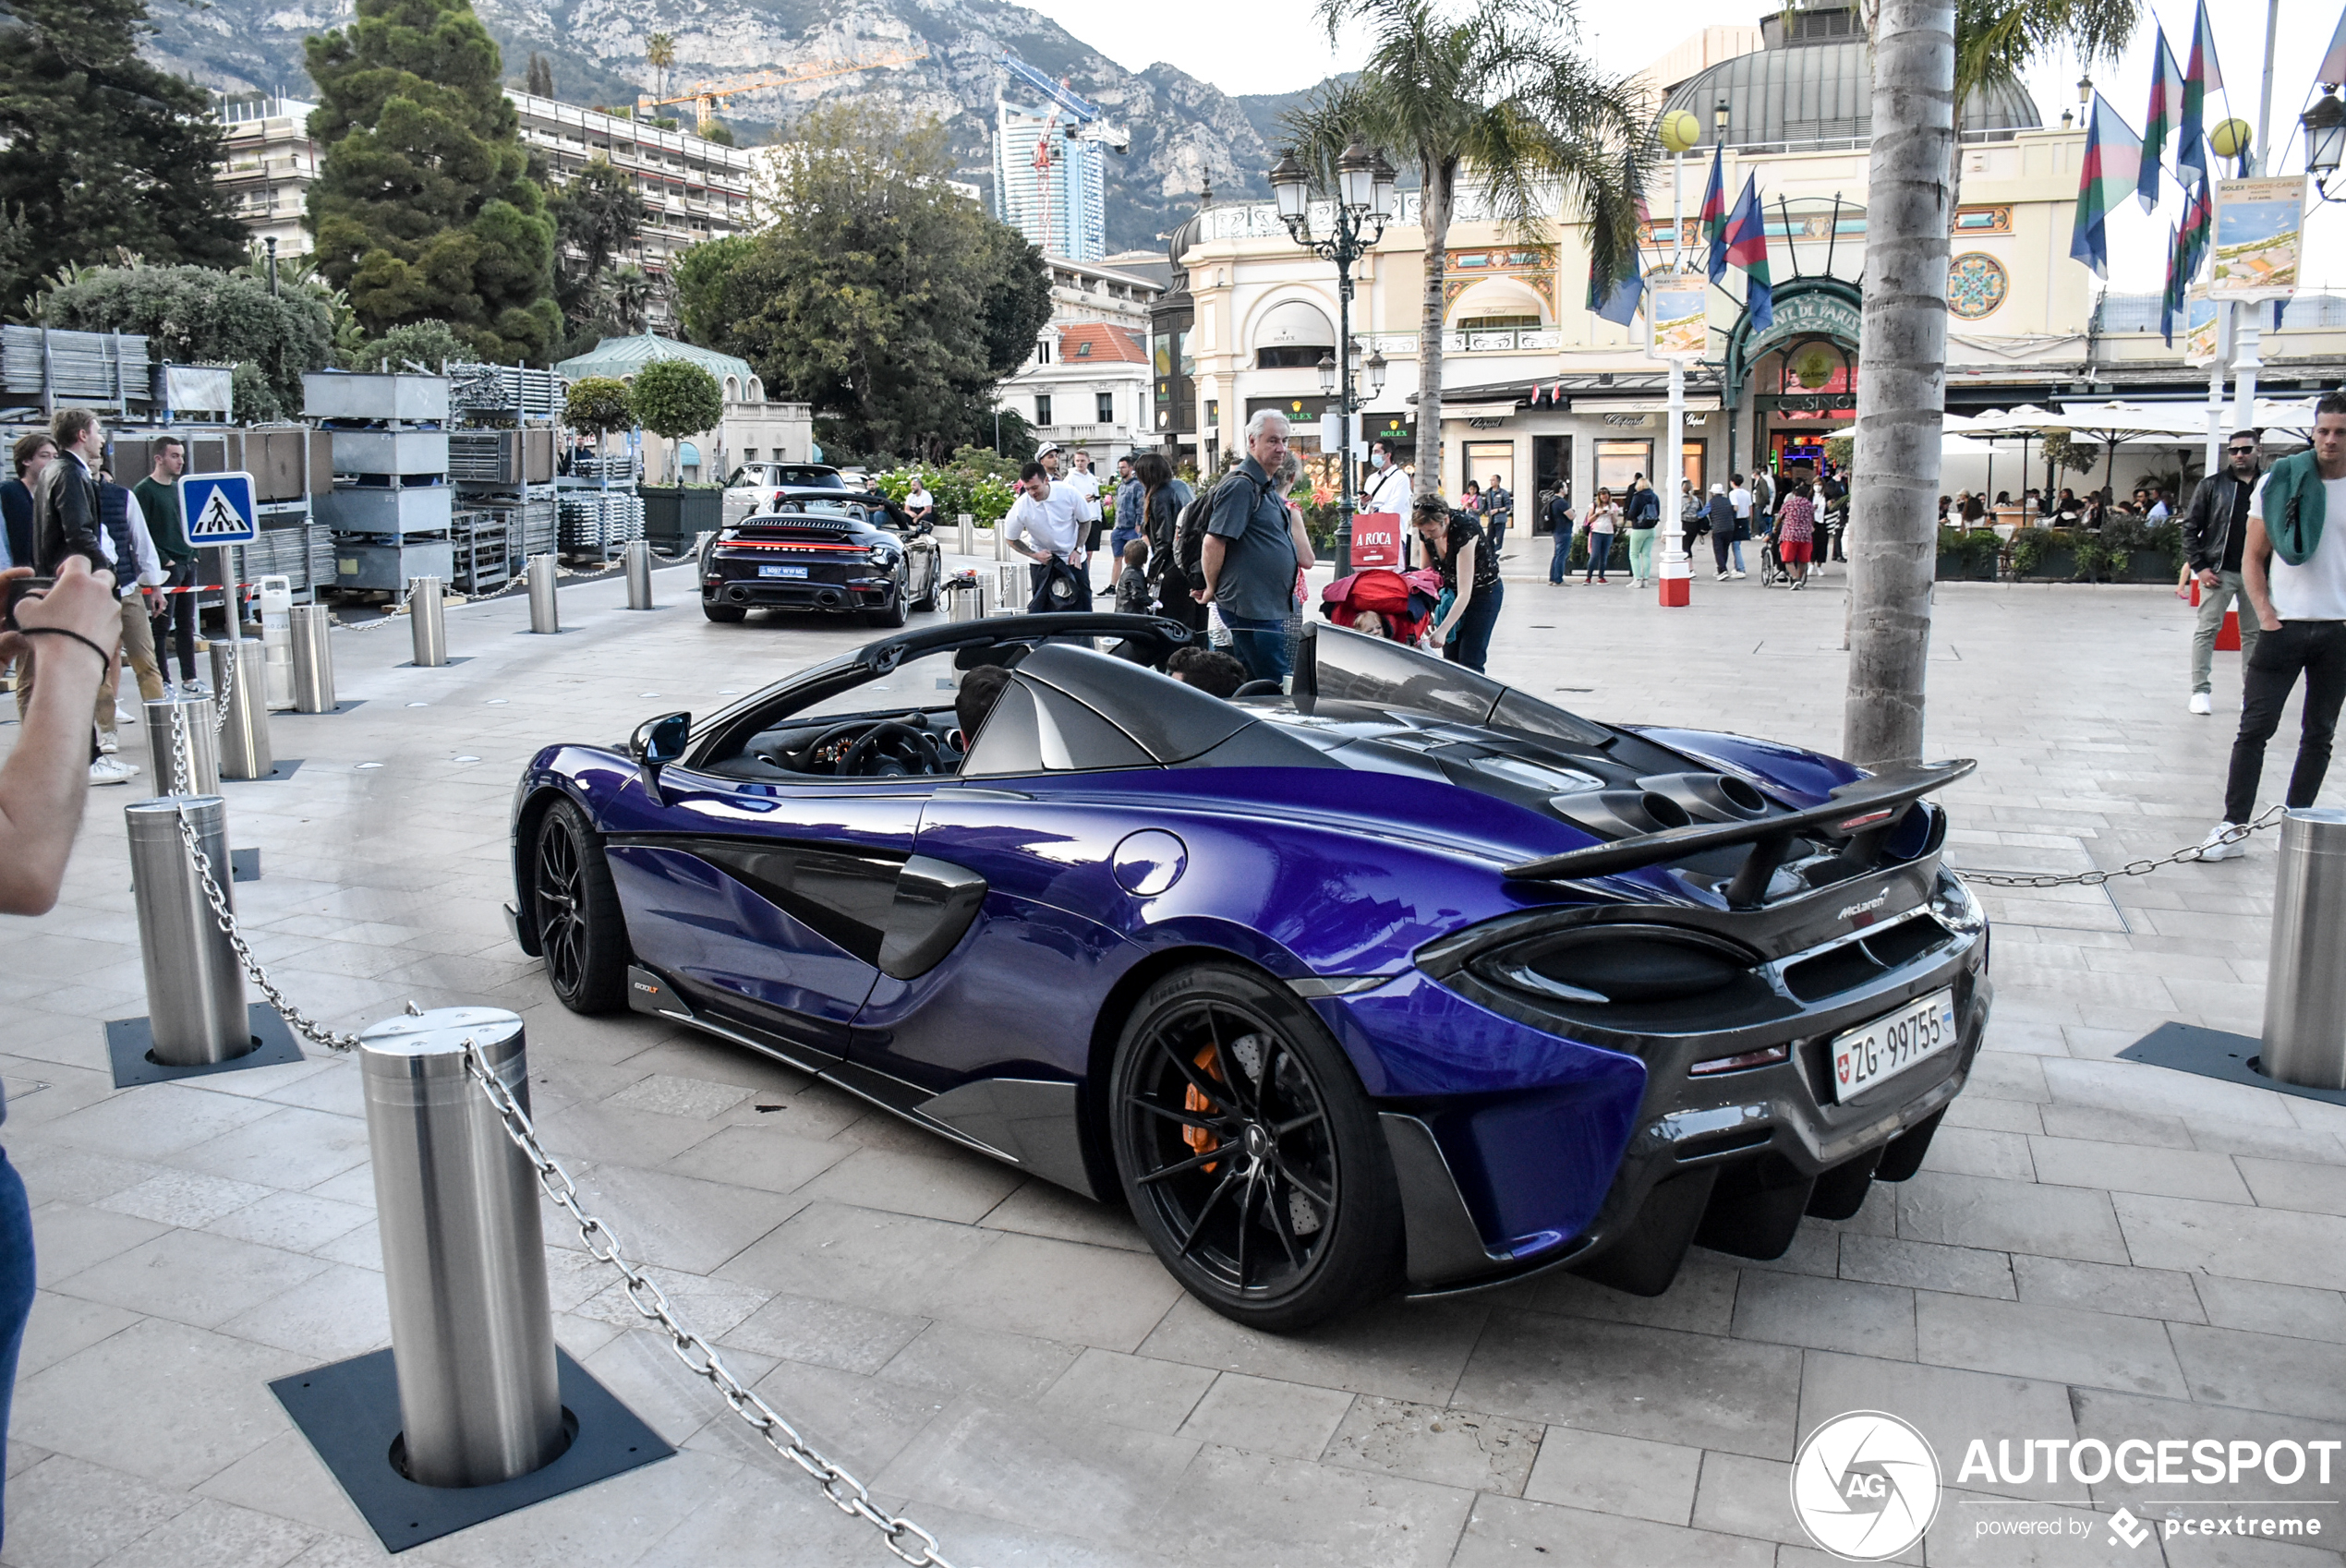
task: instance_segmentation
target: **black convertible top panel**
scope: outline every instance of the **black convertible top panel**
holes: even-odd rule
[[[1124,730],[1157,763],[1167,765],[1189,761],[1258,720],[1227,702],[1128,660],[1065,644],[1046,643],[1035,647],[1017,667],[1021,676],[1039,681],[1072,696]]]

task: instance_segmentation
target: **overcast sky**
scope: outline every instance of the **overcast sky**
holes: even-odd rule
[[[1235,94],[1292,90],[1360,64],[1357,42],[1333,50],[1309,0],[1186,0],[1174,25],[1160,6],[1102,6],[1096,0],[1024,0],[1128,68],[1140,69],[1160,59]],[[1601,65],[1626,73],[1639,69],[1688,33],[1707,25],[1753,22],[1776,6],[1747,0],[1680,0],[1667,7],[1668,29],[1625,25],[1624,14],[1651,15],[1641,7],[1583,6],[1587,42]],[[2284,150],[2274,172],[2301,170],[2303,154],[2293,142],[2296,116],[2314,96],[2307,78],[2339,20],[2338,0],[2281,0],[2272,115],[2273,141]],[[2209,9],[2230,114],[2255,122],[2267,7],[2252,0],[2215,0]],[[2112,220],[2112,286],[2125,292],[2153,292],[2162,284],[2165,236],[2177,205],[2171,193],[2159,212],[2146,215],[2132,203]],[[2096,66],[2092,77],[2129,124],[2140,130],[2147,100],[2154,33],[2147,23],[2122,64]],[[2312,219],[2309,284],[2346,281],[2346,219],[2332,206]],[[2027,81],[2040,111],[2052,122],[2076,103],[2077,61],[2062,58],[2032,73]],[[2179,61],[2187,64],[2194,13],[2186,0],[2159,0],[2153,8]]]

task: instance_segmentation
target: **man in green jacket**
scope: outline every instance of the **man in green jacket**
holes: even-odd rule
[[[187,540],[176,485],[185,465],[185,447],[178,438],[163,435],[153,441],[151,474],[132,488],[157,550],[169,574],[164,587],[177,589],[195,582],[198,556]],[[173,592],[164,594],[154,620],[154,643],[167,675],[172,651],[175,648],[181,677],[179,690],[189,694],[205,694],[206,688],[197,677],[194,652],[199,594]]]
[[[2278,461],[2258,486],[2249,505],[2242,570],[2243,590],[2263,634],[2244,662],[2243,710],[2230,764],[2222,819],[2202,845],[2201,860],[2227,860],[2243,854],[2243,827],[2254,819],[2265,750],[2301,673],[2305,682],[2299,751],[2284,801],[2292,809],[2313,805],[2325,778],[2340,708],[2346,706],[2346,393],[2329,392],[2316,404],[2313,449]],[[2325,526],[2330,513],[2340,514],[2338,527]]]

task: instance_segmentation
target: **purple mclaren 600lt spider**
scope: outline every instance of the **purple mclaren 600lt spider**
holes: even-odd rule
[[[890,635],[704,718],[654,718],[625,746],[553,745],[533,759],[514,802],[515,933],[573,1010],[635,1007],[783,1060],[967,1147],[1133,1214],[1167,1270],[1215,1311],[1267,1330],[1294,1330],[1399,1287],[1425,1297],[1487,1287],[1559,1267],[1639,1295],[1665,1290],[1690,1244],[1760,1259],[1782,1254],[1804,1215],[1851,1216],[1873,1183],[1910,1177],[1975,1058],[1989,1008],[1989,934],[1977,904],[1941,861],[1947,814],[1925,797],[1971,770],[1963,761],[1866,772],[1824,755],[1729,734],[1598,723],[1396,644],[1321,625],[1306,630],[1290,691],[1223,700],[1089,645],[1094,636],[1160,654],[1191,634],[1170,621],[1101,614],[1002,617]],[[1009,681],[963,754],[952,704],[966,672],[1005,666]]]

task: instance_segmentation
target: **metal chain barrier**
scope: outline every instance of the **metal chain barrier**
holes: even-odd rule
[[[231,604],[228,628],[230,657],[224,661],[221,691],[215,696],[214,729],[215,739],[224,733],[224,724],[235,692],[241,661],[241,625],[236,618],[237,607]]]
[[[842,1512],[873,1525],[892,1554],[916,1568],[952,1568],[939,1553],[937,1538],[921,1526],[873,1504],[865,1483],[810,1446],[794,1427],[726,1368],[714,1347],[680,1320],[656,1283],[625,1258],[618,1238],[604,1222],[582,1211],[574,1182],[539,1142],[527,1114],[468,1039],[466,1043],[466,1074],[477,1082],[499,1115],[509,1137],[534,1166],[545,1194],[572,1219],[589,1255],[614,1267],[623,1280],[626,1297],[641,1317],[668,1334],[671,1349],[683,1365],[715,1387],[729,1406],[778,1453],[819,1483],[826,1498]]]
[[[314,1020],[294,1005],[273,983],[241,935],[235,916],[202,850],[195,828],[183,802],[176,813],[179,834],[200,882],[201,890],[216,922],[248,975],[290,1028],[312,1042],[339,1053],[354,1050],[360,1043],[357,1035],[337,1032]]]
[[[2170,865],[2186,863],[2201,860],[2211,846],[2204,842],[2181,849],[2162,857],[2133,861],[2116,870],[2097,869],[2076,874],[1990,873],[1951,868],[1964,881],[1974,886],[2018,888],[2047,888],[2069,886],[2098,887],[2116,877],[2143,875]],[[2248,823],[2229,827],[2216,839],[2219,845],[2238,844],[2256,832],[2277,826],[2286,814],[2286,805],[2275,805]]]

